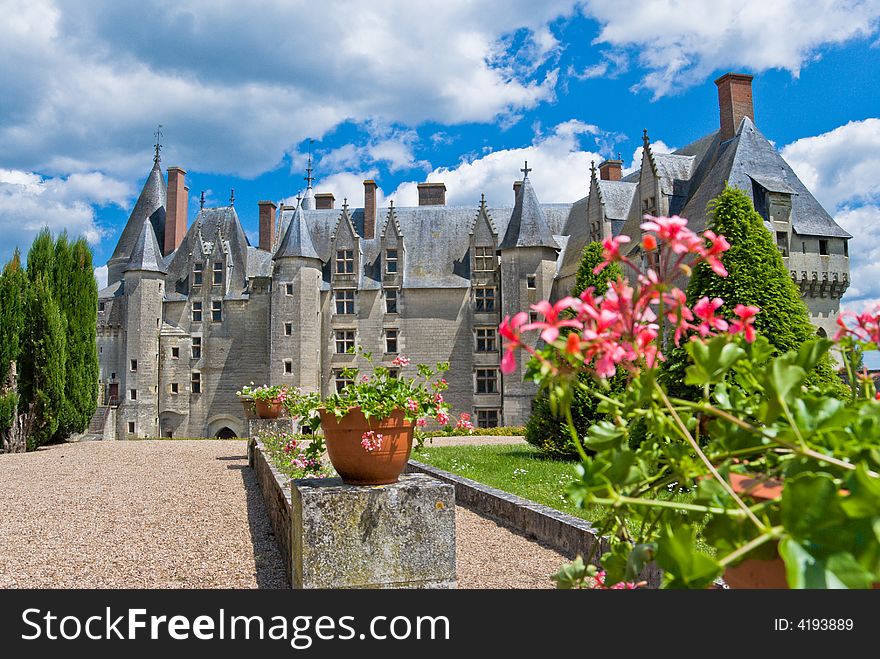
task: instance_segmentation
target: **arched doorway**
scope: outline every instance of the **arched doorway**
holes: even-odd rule
[[[228,427],[225,426],[219,430],[215,435],[216,438],[221,439],[229,439],[237,437],[236,433]]]
[[[820,327],[817,331],[817,335],[821,338],[827,338],[827,333],[825,329]]]

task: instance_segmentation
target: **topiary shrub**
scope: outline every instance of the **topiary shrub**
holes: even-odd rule
[[[578,453],[572,442],[570,433],[563,412],[560,417],[554,413],[548,393],[542,390],[533,402],[531,413],[525,429],[525,438],[527,442],[551,457],[565,459],[577,457]],[[601,243],[593,242],[584,248],[572,295],[578,296],[589,287],[593,288],[596,296],[606,293],[609,281],[613,281],[622,276],[622,272],[617,262],[607,266],[598,273],[594,272],[595,268],[603,262],[602,247]],[[580,437],[585,437],[587,429],[596,422],[606,418],[606,415],[598,410],[599,400],[581,388],[575,388],[571,404],[571,409],[574,425]],[[611,392],[623,388],[625,378],[619,374],[611,379]],[[599,386],[586,376],[580,382],[585,386],[590,388]]]

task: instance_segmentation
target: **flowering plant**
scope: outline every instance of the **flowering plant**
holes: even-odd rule
[[[290,478],[325,477],[328,473],[321,460],[324,450],[324,441],[322,437],[315,435],[309,436],[297,435],[287,431],[272,429],[263,429],[258,437],[265,447],[272,461],[279,470]]]
[[[287,385],[266,385],[254,386],[252,381],[249,385],[243,386],[241,390],[236,392],[237,396],[268,403],[284,403],[286,399],[296,393],[292,388]]]
[[[857,354],[880,346],[880,309],[860,315],[842,314],[835,340],[808,340],[798,349],[778,355],[753,326],[759,308],[738,304],[731,318],[718,315],[724,300],[703,298],[691,306],[674,282],[697,262],[726,277],[722,256],[729,246],[725,238],[706,230],[701,236],[687,228],[686,219],[645,217],[639,264],[620,252],[628,237],[620,236],[604,241],[605,264],[616,261],[631,271],[632,284],[620,278],[599,298],[589,288],[581,296],[532,306],[544,320],[529,323],[525,312],[505,318],[498,330],[507,341],[501,369],[510,374],[517,368],[515,353],[522,349],[534,355],[524,375],[549,388],[553,402],[561,408],[580,456],[579,477],[568,493],[578,505],[600,504],[607,511],[597,528],[610,539],[610,549],[601,559],[602,583],[635,582],[647,562],[654,561],[664,570],[664,586],[704,588],[743,559],[782,557],[791,587],[869,587],[880,580],[880,406],[872,380],[856,373]],[[658,377],[665,351],[682,344],[690,360],[684,383],[698,388],[697,401],[671,397]],[[809,374],[832,348],[838,350],[852,386],[843,401],[807,382]],[[590,427],[586,437],[576,435],[569,406],[574,386],[596,395],[609,418]],[[598,573],[593,556],[565,567],[555,578],[561,587],[578,587],[594,581]],[[629,380],[624,392],[611,397],[606,380],[621,368]],[[522,334],[536,329],[547,346],[536,350]],[[594,378],[586,385],[577,374],[586,372]]]
[[[429,418],[434,419],[443,426],[450,422],[449,405],[442,394],[448,389],[448,381],[441,376],[450,368],[447,362],[438,363],[434,369],[421,363],[415,366],[416,376],[407,376],[403,371],[412,364],[409,359],[402,355],[395,358],[391,364],[394,370],[384,366],[375,366],[371,374],[361,374],[360,369],[355,367],[344,369],[341,374],[346,383],[340,390],[329,396],[322,398],[318,393],[302,394],[287,399],[286,406],[291,416],[302,418],[304,424],[315,430],[320,426],[320,410],[330,413],[341,419],[353,409],[359,408],[367,420],[384,420],[397,410],[402,410],[407,421],[415,423],[418,429],[426,426]],[[370,451],[381,445],[382,436],[368,431],[362,439],[362,444],[366,450]],[[366,363],[372,363],[372,354],[359,349],[358,354]]]

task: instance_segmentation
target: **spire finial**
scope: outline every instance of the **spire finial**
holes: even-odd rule
[[[394,200],[392,199],[389,200],[390,208],[390,212],[393,212],[394,204]]]
[[[229,205],[230,207],[234,206],[235,197],[234,193],[234,189],[231,189],[230,194]]]
[[[594,173],[595,173],[596,169],[594,160],[591,160],[590,167],[591,172]]]
[[[200,196],[200,210],[203,210],[205,206],[205,192],[206,191],[202,190]]]
[[[646,146],[650,141],[650,137],[649,139],[647,128],[643,128],[643,142]]]
[[[160,160],[160,151],[162,147],[161,142],[162,133],[161,130],[163,126],[159,124],[155,133],[156,141],[154,146],[155,150],[154,159],[154,163],[158,164]]]
[[[308,164],[306,169],[307,175],[304,179],[307,183],[307,188],[312,189],[312,181],[315,180],[312,174],[312,153],[311,155],[312,144],[314,140],[310,138],[309,143]]]
[[[344,212],[348,213],[349,206],[347,201],[347,197],[344,197],[343,204],[342,208]]]
[[[622,153],[618,151],[617,154],[617,160],[622,161],[621,154]]]
[[[485,193],[481,193],[481,197],[480,204],[481,209],[484,209],[486,205]]]
[[[528,178],[528,173],[533,170],[529,168],[528,169],[528,165],[527,161],[524,161],[524,166],[525,167],[520,170],[524,175],[524,179]]]

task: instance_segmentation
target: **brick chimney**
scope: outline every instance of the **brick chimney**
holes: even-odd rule
[[[377,208],[376,201],[376,197],[377,185],[374,180],[363,180],[365,197],[364,200],[364,239],[375,239],[376,219]]]
[[[718,88],[718,95],[720,114],[720,138],[722,142],[734,137],[744,116],[748,116],[754,123],[754,113],[752,93],[752,84],[753,76],[744,74],[728,73],[714,81]]]
[[[434,205],[445,205],[446,187],[444,183],[439,182],[433,183],[421,183],[417,184],[419,201],[419,206]]]
[[[335,196],[331,193],[319,193],[314,196],[316,205],[316,209],[320,210],[325,209],[334,209]]]
[[[259,248],[266,251],[272,251],[275,240],[275,226],[276,204],[271,201],[258,201],[259,213]]]
[[[622,170],[623,160],[606,160],[599,165],[599,174],[601,180],[614,181],[619,181],[622,177]]]
[[[515,195],[514,202],[515,204],[516,198],[517,197],[518,197],[521,186],[522,188],[523,181],[519,180],[521,181],[514,181],[513,186],[513,190]]]
[[[163,250],[163,254],[167,255],[177,249],[185,236],[187,228],[188,189],[185,185],[185,171],[178,167],[169,167],[167,171],[168,180],[166,206],[166,221]]]

